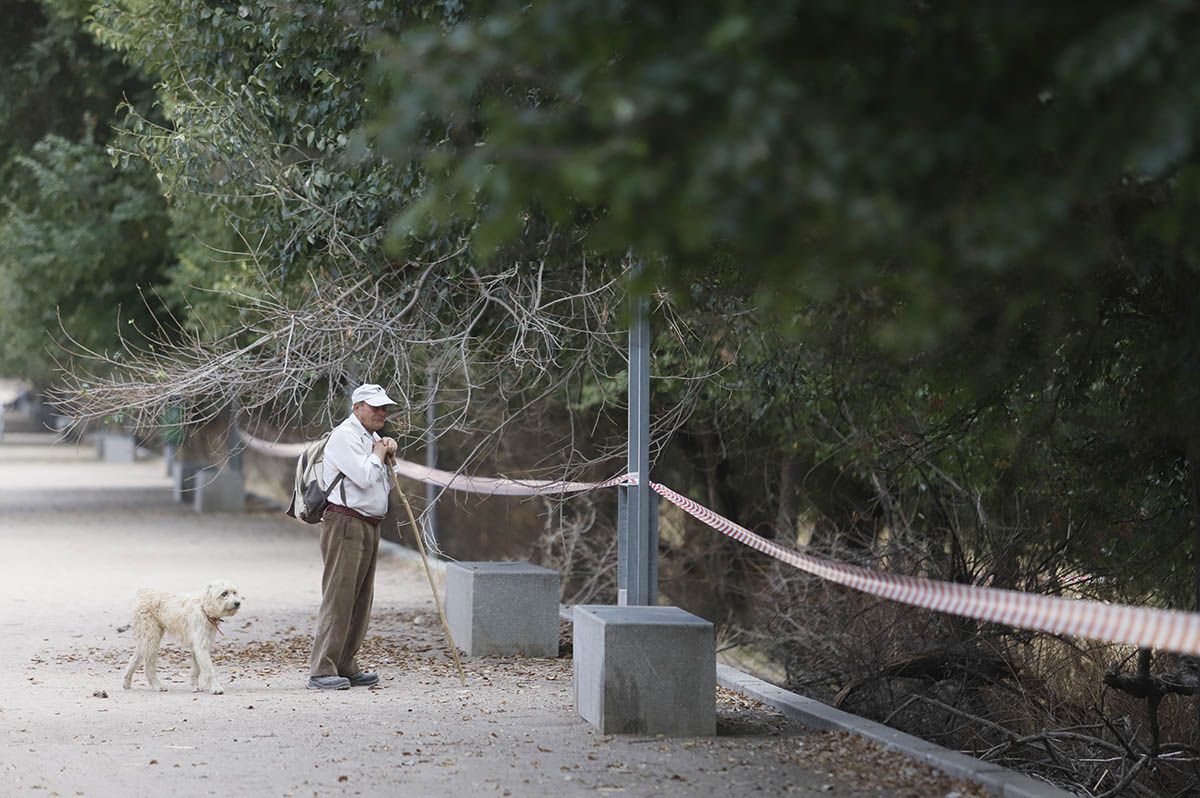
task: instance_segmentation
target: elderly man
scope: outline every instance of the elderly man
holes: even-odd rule
[[[379,524],[387,511],[390,482],[385,462],[397,450],[396,440],[378,436],[394,403],[379,385],[363,384],[352,393],[353,413],[332,431],[323,454],[324,484],[333,486],[322,523],[320,547],[323,559],[322,600],[310,663],[309,689],[347,689],[353,686],[372,686],[379,681],[378,675],[360,669],[355,657],[366,635],[372,603],[376,560],[380,537]]]

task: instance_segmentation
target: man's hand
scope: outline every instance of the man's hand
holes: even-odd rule
[[[374,443],[373,452],[382,462],[391,456],[397,451],[398,445],[394,439],[384,437]]]

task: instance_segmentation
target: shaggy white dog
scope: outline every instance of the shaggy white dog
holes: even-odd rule
[[[212,662],[211,650],[222,620],[234,615],[241,606],[241,598],[236,587],[227,581],[218,580],[209,584],[199,594],[177,594],[143,589],[138,592],[133,609],[132,630],[136,648],[124,673],[123,687],[129,690],[136,668],[144,663],[147,681],[153,689],[167,691],[158,679],[156,669],[160,644],[165,634],[189,648],[191,656],[191,683],[195,692],[204,689],[216,695],[223,693]]]

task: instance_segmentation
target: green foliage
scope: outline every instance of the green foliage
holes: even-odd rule
[[[94,135],[101,142],[107,138],[112,111],[123,96],[143,100],[149,85],[121,61],[119,55],[97,44],[83,29],[82,20],[89,4],[64,0],[8,0],[0,17],[0,178],[7,163],[15,154],[26,152],[45,135],[52,133],[74,141]]]
[[[157,325],[156,316],[166,315],[154,294],[143,297],[140,290],[156,284],[169,260],[166,210],[152,179],[144,170],[114,172],[101,145],[90,141],[74,143],[52,135],[35,145],[30,155],[16,157],[0,224],[0,286],[0,337],[6,342],[0,353],[0,372],[21,374],[45,381],[59,351],[51,342],[60,325],[80,344],[95,351],[114,350],[120,335],[136,341]]]
[[[103,154],[113,110],[122,97],[143,99],[149,86],[113,52],[98,45],[83,29],[86,4],[71,0],[17,1],[6,4],[0,23],[0,334],[6,343],[0,353],[0,373],[19,374],[44,385],[60,352],[50,342],[59,329],[59,310],[68,331],[86,345],[102,349],[115,345],[119,334],[140,337],[128,323],[118,330],[118,315],[132,322],[151,322],[137,288],[156,281],[169,257],[164,245],[165,211],[153,180],[142,170],[114,173]]]
[[[481,2],[446,32],[432,25],[407,31],[385,49],[374,134],[382,151],[424,167],[427,190],[395,220],[397,236],[460,217],[477,219],[472,241],[481,256],[525,236],[530,215],[572,230],[600,252],[636,254],[680,295],[722,273],[721,290],[759,308],[752,323],[730,322],[726,334],[760,344],[741,347],[726,393],[710,397],[708,426],[755,422],[791,433],[767,443],[779,462],[791,456],[840,475],[825,485],[857,514],[884,501],[873,480],[899,492],[956,484],[980,501],[980,536],[1019,531],[1093,574],[1107,573],[1110,562],[1148,564],[1161,600],[1191,604],[1179,555],[1200,513],[1190,502],[1200,449],[1200,315],[1200,237],[1188,222],[1200,203],[1200,53],[1192,46],[1200,21],[1195,4],[1099,4],[1084,15],[1052,5],[1013,12],[982,5],[786,3],[661,5],[567,0],[554,3]],[[753,484],[765,441],[746,438],[746,480]],[[919,521],[928,530],[949,528],[923,508]],[[1012,569],[993,562],[996,578]]]
[[[654,4],[573,1],[541,4],[486,3],[444,35],[436,26],[408,31],[386,50],[381,110],[373,129],[384,152],[425,166],[432,189],[396,220],[400,231],[418,230],[429,219],[478,216],[472,238],[481,254],[524,233],[522,218],[531,211],[582,229],[594,248],[620,254],[631,248],[683,288],[712,269],[716,252],[742,272],[742,289],[788,313],[840,297],[868,294],[873,321],[864,331],[905,357],[973,337],[975,370],[986,378],[1013,372],[1031,357],[1045,357],[1097,313],[1131,244],[1156,247],[1177,261],[1170,272],[1195,274],[1196,239],[1183,221],[1200,198],[1190,164],[1197,130],[1200,60],[1186,44],[1198,21],[1189,3],[1138,7],[1106,3],[1085,17],[1053,7],[1009,14],[989,8],[770,3],[741,6],[702,2],[670,13]]]
[[[231,4],[186,0],[109,0],[96,7],[94,31],[101,40],[159,79],[157,96],[169,123],[154,124],[145,107],[125,106],[124,134],[113,152],[118,162],[144,158],[159,177],[168,198],[185,198],[193,208],[201,203],[232,232],[227,242],[255,264],[253,271],[276,284],[313,272],[333,275],[362,269],[378,272],[389,265],[380,245],[386,220],[412,191],[417,177],[410,170],[374,159],[349,159],[344,156],[368,106],[364,97],[371,39],[416,19],[440,13],[441,4],[410,5],[373,0],[352,4],[335,2]],[[186,269],[205,268],[194,257]],[[428,243],[435,249],[444,244],[439,238]]]

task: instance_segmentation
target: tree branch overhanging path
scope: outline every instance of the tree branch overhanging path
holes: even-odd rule
[[[509,425],[523,423],[525,414],[541,411],[548,400],[567,409],[581,389],[618,380],[624,365],[625,334],[620,325],[625,286],[621,270],[586,266],[553,272],[540,265],[488,270],[452,264],[447,260],[398,267],[382,275],[313,279],[299,296],[269,289],[258,295],[229,297],[250,321],[212,340],[195,331],[176,339],[163,330],[142,347],[129,343],[118,353],[95,352],[74,341],[73,359],[56,396],[80,424],[118,416],[131,426],[154,431],[174,408],[184,408],[188,424],[204,424],[236,405],[244,416],[281,430],[312,425],[313,395],[328,400],[316,412],[329,424],[344,410],[339,388],[371,374],[393,378],[404,417],[421,424],[429,402],[437,404],[439,432],[449,429],[477,435],[476,456]],[[688,414],[686,402],[667,411],[657,432],[659,445]],[[687,342],[689,332],[663,302],[659,311],[672,321],[667,330]],[[557,468],[583,468],[593,459],[545,458]],[[700,390],[707,368],[684,374]],[[620,456],[619,440],[601,458]]]

